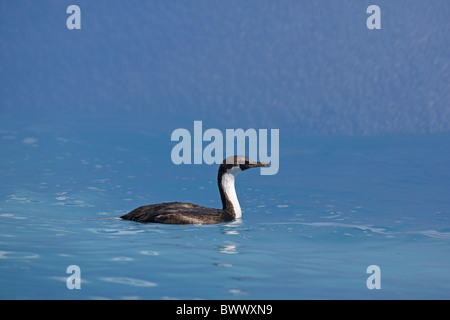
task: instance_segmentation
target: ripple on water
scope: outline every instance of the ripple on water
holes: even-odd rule
[[[141,251],[140,253],[144,255],[155,256],[159,255],[159,253],[155,251]]]
[[[422,231],[410,232],[411,233],[416,233],[433,238],[441,239],[445,239],[450,240],[450,232],[441,232],[434,230],[426,230]]]
[[[92,228],[88,228],[87,230],[97,234],[101,234],[118,235],[134,235],[140,233],[145,232],[145,230],[133,230],[113,229],[108,229]]]
[[[26,252],[22,252],[4,251],[0,251],[0,259],[34,259],[39,258],[39,255],[37,254]]]
[[[103,277],[99,279],[106,282],[107,282],[132,286],[139,287],[153,287],[157,286],[157,284],[153,282],[149,282],[149,281],[131,278],[125,277]]]
[[[23,220],[28,219],[28,218],[20,216],[17,216],[13,214],[7,213],[3,213],[5,214],[0,214],[0,217],[9,218]]]
[[[110,259],[112,261],[132,261],[135,259],[128,257],[115,257]]]

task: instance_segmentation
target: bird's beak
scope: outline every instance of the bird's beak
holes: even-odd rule
[[[269,167],[269,164],[268,163],[260,162],[252,162],[248,164],[247,163],[248,168],[263,167]]]

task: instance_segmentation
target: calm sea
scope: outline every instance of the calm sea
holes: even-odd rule
[[[169,201],[182,201],[220,208],[221,204],[216,183],[217,165],[174,165],[169,158],[174,143],[170,141],[171,128],[165,132],[131,128],[94,121],[67,120],[63,123],[37,124],[31,121],[9,121],[2,124],[0,135],[0,299],[349,299],[408,299],[425,298],[448,299],[450,290],[450,136],[445,134],[363,137],[280,137],[280,172],[273,176],[261,176],[258,170],[250,170],[238,175],[237,190],[243,211],[243,220],[216,225],[161,225],[102,219],[117,217],[141,205]],[[79,266],[82,289],[67,289],[67,266]],[[378,265],[380,289],[369,289],[367,267]]]

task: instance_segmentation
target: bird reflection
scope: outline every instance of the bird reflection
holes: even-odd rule
[[[235,249],[237,248],[237,244],[233,242],[229,241],[226,241],[225,244],[218,247],[218,251],[221,253],[228,254],[235,254],[240,253]]]
[[[239,227],[241,227],[243,223],[242,224],[242,219],[237,219],[232,222],[223,225],[222,228],[222,234],[227,235],[239,235],[240,231]],[[239,252],[237,249],[240,245],[241,244],[235,241],[225,240],[223,245],[218,246],[218,249],[219,253],[228,254],[238,254]]]

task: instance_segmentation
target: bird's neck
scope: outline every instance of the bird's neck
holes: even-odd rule
[[[224,173],[220,178],[218,182],[222,201],[224,214],[233,216],[229,218],[236,219],[241,218],[242,216],[241,208],[238,200],[235,188],[235,177],[241,170],[238,168],[232,169]]]

